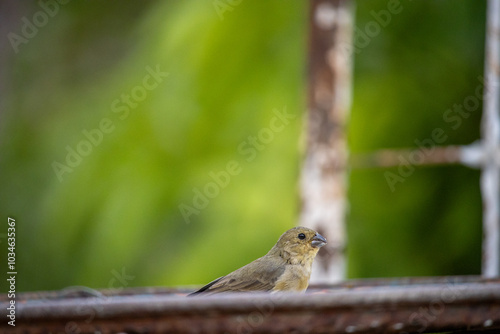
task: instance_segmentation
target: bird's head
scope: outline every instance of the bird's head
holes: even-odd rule
[[[319,248],[323,246],[327,243],[326,239],[314,230],[304,227],[296,227],[287,231],[281,236],[276,244],[270,252],[280,256],[288,262],[292,264],[302,263],[305,261],[312,261],[319,250]]]

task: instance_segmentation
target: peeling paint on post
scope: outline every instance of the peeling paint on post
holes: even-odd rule
[[[353,2],[349,0],[312,0],[310,11],[308,107],[307,122],[307,148],[301,178],[302,203],[300,224],[316,230],[327,238],[329,244],[321,249],[315,262],[311,279],[312,283],[332,283],[344,279],[346,262],[344,252],[346,244],[345,219],[346,211],[347,164],[348,154],[346,140],[346,123],[349,113],[351,101],[352,51]]]
[[[500,0],[488,0],[485,72],[485,89],[486,93],[483,109],[482,127],[483,147],[483,169],[481,177],[481,188],[484,206],[483,221],[483,252],[482,275],[489,278],[500,276],[500,184],[500,134],[500,75],[499,71],[500,57]]]

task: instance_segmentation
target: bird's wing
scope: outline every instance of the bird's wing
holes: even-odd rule
[[[223,277],[220,277],[207,284],[198,290],[194,292],[189,294],[188,296],[194,295],[206,292],[209,289],[215,284],[225,277],[226,276],[221,276]]]
[[[192,294],[191,295],[202,293],[207,294],[223,292],[235,292],[258,291],[268,291],[273,289],[278,279],[285,271],[285,265],[275,261],[271,261],[265,257],[258,259],[243,267],[225,276],[219,278],[211,282]]]

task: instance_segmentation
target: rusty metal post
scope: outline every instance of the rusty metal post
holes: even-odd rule
[[[482,274],[486,277],[500,277],[500,192],[500,119],[499,115],[500,109],[500,0],[489,0],[487,10],[486,48],[485,71],[485,95],[482,123],[483,151],[483,171],[481,177],[481,188],[484,206],[483,221],[483,255]]]
[[[347,164],[348,154],[346,142],[346,123],[349,113],[351,101],[352,51],[353,0],[311,0],[310,5],[308,104],[307,125],[307,148],[301,178],[302,203],[300,225],[311,227],[328,238],[328,245],[322,248],[314,265],[311,282],[316,283],[332,283],[344,279],[346,262],[344,254],[346,243],[345,221],[346,209]]]

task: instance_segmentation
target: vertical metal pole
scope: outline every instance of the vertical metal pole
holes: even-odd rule
[[[500,120],[499,116],[500,108],[500,93],[499,89],[500,75],[500,0],[489,0],[487,8],[486,50],[485,69],[485,96],[482,123],[483,148],[484,160],[483,172],[481,176],[481,188],[484,206],[483,221],[483,231],[484,235],[483,246],[483,252],[482,275],[489,278],[500,276],[500,218],[499,214],[500,196],[499,192],[500,184]]]
[[[321,249],[315,262],[311,278],[311,283],[332,283],[344,279],[346,262],[344,251],[346,244],[345,219],[346,212],[347,162],[348,154],[346,142],[346,121],[348,117],[351,101],[352,48],[353,2],[349,0],[311,0],[310,5],[308,106],[307,123],[307,143],[306,154],[301,176],[302,206],[300,224],[316,230],[327,238],[329,244]]]

